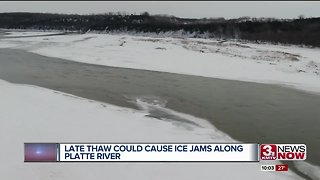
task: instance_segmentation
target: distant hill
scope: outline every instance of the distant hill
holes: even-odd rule
[[[223,18],[197,19],[190,19],[164,15],[150,15],[146,12],[139,15],[125,15],[118,13],[86,15],[34,13],[0,13],[0,28],[15,29],[61,30],[65,30],[78,31],[80,34],[88,31],[101,31],[105,32],[124,31],[129,31],[143,33],[155,33],[178,32],[185,36],[191,37],[212,38],[210,37],[226,39],[233,38],[254,41],[263,41],[275,43],[281,43],[314,46],[320,47],[320,18],[311,18],[287,19],[257,18],[243,17],[236,19],[231,19],[227,20]]]

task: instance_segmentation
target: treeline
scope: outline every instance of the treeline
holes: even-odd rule
[[[162,15],[150,15],[146,12],[138,15],[115,13],[85,15],[34,13],[0,13],[0,28],[13,29],[27,29],[50,30],[61,30],[76,31],[80,33],[84,33],[88,31],[113,32],[126,31],[141,33],[158,33],[178,32],[184,35],[191,37],[220,38],[226,39],[231,38],[241,39],[253,41],[263,41],[275,43],[296,44],[303,45],[316,46],[320,47],[320,18],[305,18],[301,17],[297,19],[285,20],[266,18],[254,18],[244,17],[236,19],[213,18],[207,19],[192,19],[180,18],[172,16]]]

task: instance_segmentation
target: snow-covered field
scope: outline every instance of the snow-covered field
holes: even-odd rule
[[[56,179],[98,179],[102,178],[111,179],[140,179],[144,180],[157,179],[193,180],[198,179],[259,179],[264,180],[301,179],[291,172],[279,173],[261,172],[259,163],[150,163],[35,163],[23,163],[23,142],[30,142],[236,142],[225,134],[214,127],[204,120],[179,113],[175,113],[202,126],[181,124],[171,121],[161,121],[146,116],[149,112],[123,108],[70,95],[38,87],[13,84],[0,80],[0,139],[1,143],[0,154],[0,172],[2,179],[17,179],[30,180],[39,179],[43,180]],[[147,105],[138,101],[143,106]]]
[[[185,38],[158,38],[124,35],[113,35],[89,33],[87,34],[78,34],[42,37],[2,39],[0,42],[0,47],[6,47],[23,49],[46,56],[62,58],[74,61],[117,67],[122,67],[194,75],[226,79],[266,83],[278,84],[320,93],[320,49],[303,47],[248,43],[235,41],[223,41],[203,39]],[[11,32],[13,36],[20,35],[22,32]]]

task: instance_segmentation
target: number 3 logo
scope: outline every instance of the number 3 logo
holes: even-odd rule
[[[276,158],[277,146],[274,144],[263,144],[260,146],[261,158],[263,160],[275,160]]]
[[[263,155],[266,156],[273,156],[274,152],[272,152],[272,147],[269,145],[265,145],[264,147],[263,145],[264,152],[263,150]]]

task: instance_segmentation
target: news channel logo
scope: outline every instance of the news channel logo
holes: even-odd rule
[[[307,156],[307,146],[304,144],[261,144],[260,147],[260,160],[306,160]]]

